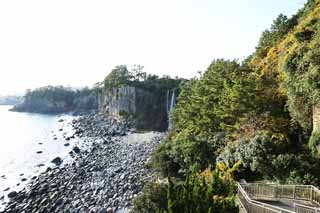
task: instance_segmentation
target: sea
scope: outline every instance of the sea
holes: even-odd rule
[[[56,115],[48,115],[33,113],[12,112],[8,110],[13,106],[0,106],[0,211],[4,203],[8,201],[7,194],[12,191],[18,191],[27,186],[28,182],[34,177],[44,171],[49,167],[54,167],[55,165],[51,163],[52,159],[59,157],[63,159],[66,164],[72,160],[69,154],[75,143],[79,142],[77,138],[66,141],[65,137],[73,135],[74,131],[72,127],[71,122],[74,117],[70,114]]]

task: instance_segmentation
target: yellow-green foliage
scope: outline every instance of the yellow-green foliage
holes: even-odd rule
[[[261,101],[266,103],[278,100],[288,107],[291,117],[301,125],[305,131],[310,131],[311,127],[311,123],[312,105],[320,103],[320,87],[317,83],[320,79],[320,54],[319,50],[320,46],[320,0],[309,0],[303,9],[293,18],[297,19],[296,25],[284,36],[272,46],[268,48],[267,54],[261,55],[258,50],[253,57],[250,64],[257,74],[257,78],[262,88],[266,88],[261,92]]]

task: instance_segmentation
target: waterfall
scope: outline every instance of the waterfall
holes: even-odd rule
[[[175,97],[175,88],[172,93],[171,102],[170,106],[170,110],[168,111],[171,111],[174,107],[176,102]]]
[[[172,129],[173,124],[170,118],[170,112],[172,111],[176,104],[176,97],[175,90],[177,89],[173,89],[172,91],[171,98],[169,101],[170,92],[168,89],[167,94],[167,107],[168,123],[168,129]]]
[[[169,103],[169,96],[170,92],[171,91],[167,90],[167,94],[166,105],[166,109],[168,115],[169,113],[169,109],[170,111],[169,106],[170,108]]]
[[[169,98],[170,96],[171,91],[169,89],[167,92],[167,98],[166,103],[167,113],[169,114],[171,110],[175,107],[176,103],[176,98],[175,91],[177,89],[172,90],[171,98]]]

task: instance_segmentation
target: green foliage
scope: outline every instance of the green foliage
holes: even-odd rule
[[[209,169],[208,169],[201,175],[195,173],[188,175],[184,181],[168,178],[168,182],[165,191],[163,185],[156,183],[150,183],[145,186],[142,195],[135,199],[134,204],[134,212],[149,212],[188,213],[186,212],[195,213],[210,212],[227,213],[237,212],[239,211],[235,201],[235,182],[230,178],[236,167],[232,169],[226,169],[222,166],[216,168],[213,172]]]
[[[237,146],[232,145],[225,149],[223,153],[218,157],[218,160],[223,162],[227,165],[232,165],[238,161],[242,162],[242,165],[244,169],[243,172],[246,172],[246,167],[250,170],[259,174],[263,175],[263,178],[271,179],[269,175],[273,175],[275,169],[270,166],[273,159],[285,149],[285,143],[282,142],[276,139],[273,139],[270,133],[266,132],[262,132],[253,137],[250,141],[242,140],[240,142]]]
[[[312,117],[312,107],[320,103],[320,64],[319,60],[320,56],[320,31],[319,31],[317,40],[312,41],[310,44],[306,43],[295,49],[288,57],[286,61],[286,65],[284,69],[287,71],[288,77],[286,83],[288,90],[288,105],[291,115],[306,131],[310,131],[312,127],[311,125]]]
[[[210,139],[206,140],[200,138],[187,130],[184,130],[179,133],[168,138],[161,143],[154,153],[152,157],[152,165],[155,170],[163,176],[184,176],[191,173],[201,171],[214,163],[217,155],[225,145],[225,135],[222,133],[218,133]]]
[[[118,88],[122,86],[131,86],[146,90],[150,92],[165,92],[170,89],[177,88],[181,82],[186,80],[176,77],[175,79],[170,77],[171,76],[166,76],[160,77],[156,75],[148,74],[142,70],[144,67],[140,65],[134,65],[130,71],[126,65],[119,65],[114,68],[107,76],[104,81],[104,86],[105,90],[109,90],[113,88]]]
[[[261,132],[249,141],[241,140],[238,145],[234,144],[229,145],[217,159],[219,162],[223,162],[227,165],[232,165],[239,160],[242,164],[242,167],[238,170],[236,175],[239,179],[244,178],[247,180],[268,180],[277,181],[283,183],[310,184],[319,185],[318,179],[320,172],[319,166],[320,162],[317,158],[313,157],[309,151],[302,147],[282,141],[272,135],[268,132]],[[305,179],[301,177],[309,177]]]
[[[166,186],[163,184],[157,183],[153,183],[149,182],[144,186],[143,191],[138,197],[134,199],[134,207],[132,210],[133,213],[143,213],[158,212],[162,212],[158,210],[160,209],[165,210],[167,209],[167,201],[166,197],[167,191]]]
[[[274,111],[278,111],[277,115],[273,116],[286,118],[286,110],[282,109],[287,109],[294,123],[298,123],[304,131],[304,133],[310,136],[312,129],[312,109],[320,103],[319,81],[320,79],[319,73],[320,68],[319,64],[320,30],[320,0],[309,0],[301,10],[289,19],[283,16],[279,16],[270,29],[261,39],[260,45],[258,45],[257,51],[253,54],[253,58],[250,65],[259,76],[257,83],[262,91],[258,106],[267,106]],[[277,101],[279,106],[267,104],[272,102],[277,103]]]
[[[319,159],[315,157],[308,151],[303,151],[302,153],[290,154],[290,156],[292,159],[290,162],[289,169],[285,170],[290,172],[289,173],[288,177],[286,172],[285,172],[286,177],[284,181],[282,181],[288,184],[300,184],[309,185],[320,186],[320,164]],[[279,174],[282,170],[278,170]],[[282,159],[277,159],[280,160]]]
[[[173,144],[167,139],[163,141],[162,142],[153,153],[151,161],[152,161],[152,166],[155,171],[163,176],[177,176],[180,169],[180,165],[176,162],[174,158],[171,154],[171,150],[173,149]]]
[[[296,26],[298,22],[298,17],[296,16],[291,17],[293,18],[288,19],[288,17],[282,14],[280,14],[273,22],[270,29],[265,30],[262,34],[259,41],[258,45],[256,49],[256,54],[260,57],[265,57],[272,46],[276,45],[285,35]]]
[[[250,77],[250,70],[240,66],[236,61],[229,61],[220,59],[212,62],[208,69],[199,80],[194,80],[184,86],[178,99],[178,103],[174,115],[174,121],[177,132],[186,129],[196,135],[208,139],[212,137],[217,132],[232,130],[236,129],[238,124],[238,120],[241,116],[243,112],[250,110],[251,105],[250,100]]]
[[[173,184],[169,178],[168,183],[169,181],[167,193],[168,205],[168,212],[191,212],[199,213],[206,212],[230,212],[230,213],[239,211],[237,206],[236,206],[234,193],[233,182],[228,179],[223,177],[220,171],[217,169],[213,172],[209,171],[205,176],[201,176],[197,174],[193,174],[189,175],[183,183],[179,183]]]
[[[318,148],[320,144],[320,133],[318,132],[313,132],[311,135],[310,139],[309,140],[309,144],[308,144],[310,149],[311,149],[314,154],[317,153],[319,148]]]
[[[112,70],[105,79],[104,81],[104,85],[106,89],[117,88],[128,83],[132,78],[132,75],[127,68],[128,67],[124,65],[120,65],[118,66],[117,66],[113,69]]]
[[[178,103],[172,114],[172,118],[174,125],[173,133],[163,143],[155,153],[153,159],[153,164],[156,170],[165,175],[171,174],[183,176],[192,172],[198,172],[215,163],[215,158],[221,151],[226,144],[226,141],[233,137],[233,133],[239,129],[240,120],[245,114],[254,109],[254,90],[251,72],[246,65],[240,65],[235,61],[231,61],[219,59],[214,61],[200,79],[194,79],[182,85],[180,94],[178,98]]]
[[[314,35],[314,31],[306,29],[304,31],[300,31],[295,33],[295,35],[296,39],[300,42],[308,41],[311,40],[313,35]]]
[[[25,99],[28,100],[40,98],[44,98],[52,102],[56,102],[64,100],[67,100],[69,105],[71,105],[74,97],[74,91],[70,88],[66,88],[62,86],[55,86],[57,87],[51,86],[47,86],[45,87],[37,88],[37,89],[30,91],[32,90],[27,90],[25,95]]]

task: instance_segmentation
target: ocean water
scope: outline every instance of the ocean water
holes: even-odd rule
[[[6,201],[6,197],[8,193],[14,190],[18,191],[24,187],[32,177],[46,170],[48,166],[54,166],[50,161],[56,157],[61,157],[66,162],[71,160],[69,153],[77,139],[72,139],[69,141],[64,140],[64,135],[69,136],[73,134],[73,130],[69,122],[74,118],[70,115],[62,115],[58,116],[54,115],[47,115],[31,113],[10,112],[9,110],[12,106],[0,106],[0,198],[4,195],[4,199],[0,200],[0,204]],[[58,122],[61,118],[65,122]],[[42,151],[42,153],[38,155],[37,151]],[[23,177],[27,179],[26,181],[22,181]],[[68,142],[70,146],[64,146]],[[56,136],[57,140],[53,140]]]

